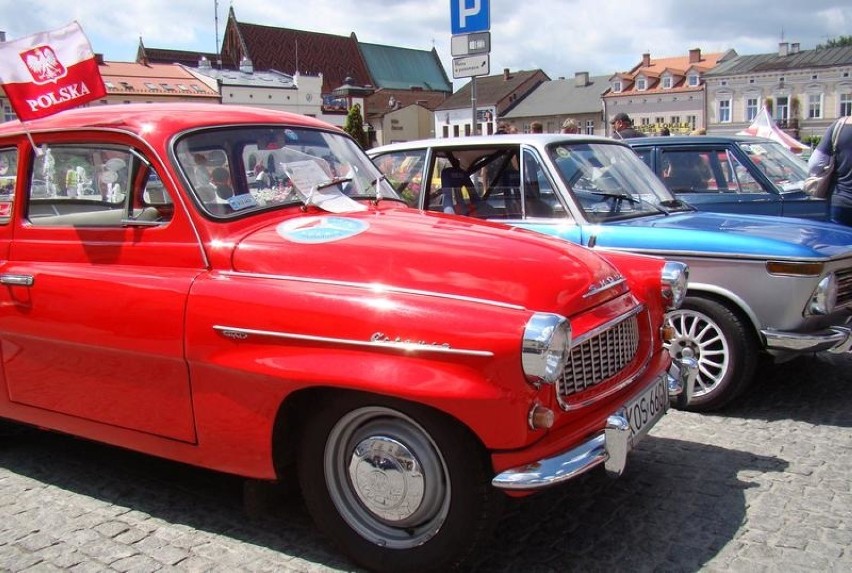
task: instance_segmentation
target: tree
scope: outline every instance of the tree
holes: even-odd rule
[[[367,149],[367,136],[364,130],[360,104],[355,103],[349,110],[343,130],[353,137],[363,149]]]
[[[825,44],[820,44],[816,46],[816,49],[822,49],[838,47],[845,47],[852,46],[852,36],[841,36],[838,38],[834,38],[827,40]]]

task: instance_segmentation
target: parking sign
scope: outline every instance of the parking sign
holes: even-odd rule
[[[486,31],[490,29],[490,0],[450,0],[451,16],[451,27],[453,35],[475,32]]]

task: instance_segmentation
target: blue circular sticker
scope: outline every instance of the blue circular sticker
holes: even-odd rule
[[[278,225],[276,230],[281,237],[295,243],[315,244],[326,243],[346,239],[365,231],[369,225],[365,222],[349,218],[324,216],[312,216],[284,222]]]

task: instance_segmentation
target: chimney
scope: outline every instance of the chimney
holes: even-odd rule
[[[798,54],[800,51],[800,43],[796,42],[798,43],[792,43],[791,46],[791,54]]]
[[[689,49],[689,64],[695,64],[701,62],[701,51],[699,48]]]
[[[576,72],[575,75],[575,87],[585,87],[589,85],[589,72]]]
[[[503,75],[503,77],[504,81],[508,81],[510,78],[510,69],[508,68],[504,68]]]
[[[787,56],[789,52],[789,44],[786,42],[780,42],[779,44],[779,48],[778,55],[784,57],[782,56]]]
[[[104,65],[104,55],[101,53],[95,53],[95,60],[97,65]]]
[[[5,42],[6,40],[6,35],[5,31],[0,31],[0,42]]]
[[[248,57],[243,57],[240,62],[239,68],[241,72],[249,74],[253,74],[253,65],[251,59],[247,58]]]
[[[650,53],[647,52],[643,54],[642,67],[650,67],[651,63],[651,60]]]

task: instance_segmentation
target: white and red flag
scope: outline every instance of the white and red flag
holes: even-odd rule
[[[44,117],[104,97],[106,92],[93,49],[76,20],[60,29],[35,34],[21,39],[0,43],[0,81],[15,112],[22,121]]]

